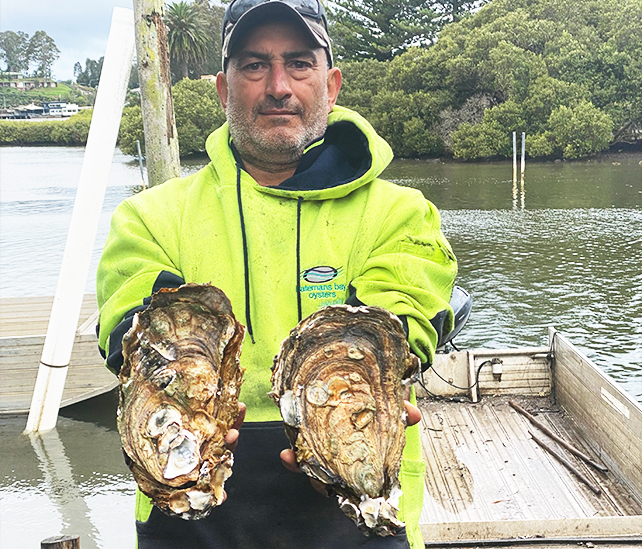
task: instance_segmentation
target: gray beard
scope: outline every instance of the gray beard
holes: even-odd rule
[[[291,135],[286,138],[271,137],[256,128],[255,122],[259,115],[259,110],[264,106],[291,107],[291,102],[268,99],[261,105],[255,107],[248,117],[230,94],[226,108],[226,115],[230,133],[233,142],[243,160],[268,173],[276,173],[297,165],[307,145],[324,134],[327,126],[327,91],[307,112],[300,105],[296,105],[296,110],[304,122],[303,130],[297,135]]]

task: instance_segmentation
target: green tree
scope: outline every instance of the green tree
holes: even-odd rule
[[[192,80],[184,79],[173,87],[172,92],[177,126],[180,154],[184,155],[205,150],[205,143],[208,136],[225,122],[225,116],[217,93],[215,84],[206,80]]]
[[[471,160],[498,156],[503,145],[508,142],[508,138],[504,129],[496,123],[482,123],[474,125],[464,122],[459,127],[452,135],[452,149],[455,157],[464,160]]]
[[[571,159],[589,156],[606,148],[612,138],[613,123],[610,117],[598,109],[591,103],[587,101],[582,101],[575,108],[570,108],[563,105],[554,110],[549,118],[544,134],[552,146],[553,154],[561,154],[564,158]]]
[[[220,38],[221,34],[222,24],[225,8],[222,6],[210,4],[209,0],[195,0],[194,4],[198,9],[200,13],[199,17],[205,32],[210,38],[207,43],[207,49],[204,60],[194,68],[202,74],[214,75],[221,70],[221,42]]]
[[[21,31],[16,32],[10,31],[0,32],[0,58],[6,62],[8,72],[17,72],[26,71],[29,66],[29,59],[28,55],[29,39],[28,34]]]
[[[128,86],[129,90],[141,87],[140,86],[139,77],[136,60],[133,62],[129,78]]]
[[[204,151],[207,137],[225,122],[225,116],[219,101],[215,85],[208,81],[183,79],[172,87],[172,92],[180,152],[181,156]],[[144,146],[144,136],[141,110],[140,106],[124,108],[121,124],[118,143],[119,147],[124,154],[137,155],[136,140],[140,141]]]
[[[51,69],[54,62],[60,57],[60,51],[51,37],[44,31],[39,30],[35,32],[29,41],[28,50],[28,56],[30,61],[34,61],[38,64],[35,73],[36,75],[46,78],[51,78]]]
[[[177,70],[178,79],[188,78],[190,65],[201,64],[205,60],[209,39],[200,16],[202,10],[196,5],[182,0],[167,6],[165,18],[165,22],[168,28],[168,43],[170,62]]]
[[[443,28],[436,43],[432,47],[411,49],[391,61],[387,80],[406,93],[428,92],[441,93],[448,99],[441,109],[438,130],[448,149],[460,159],[510,154],[505,140],[512,130],[527,132],[527,154],[534,156],[582,157],[606,147],[615,139],[624,139],[632,134],[626,129],[642,123],[642,4],[637,0],[584,0],[580,3],[569,0],[494,0],[475,13]],[[482,117],[469,109],[472,98],[485,98],[488,104]],[[569,127],[578,133],[578,139],[573,140]],[[614,130],[610,139],[606,139],[609,126]],[[554,139],[552,127],[560,134]],[[504,131],[500,140],[498,130]]]
[[[434,7],[435,11],[441,15],[440,19],[443,22],[458,22],[463,16],[476,10],[486,3],[489,0],[436,0]]]
[[[337,0],[328,6],[331,19],[331,30],[335,43],[334,51],[338,58],[354,60],[369,58],[381,61],[389,60],[405,51],[413,45],[430,44],[435,38],[437,32],[436,19],[437,15],[433,9],[433,2],[424,0]]]
[[[84,71],[78,61],[74,66],[74,75],[80,69],[76,77],[76,81],[78,84],[92,87],[97,87],[99,82],[104,61],[104,56],[98,60],[86,59]]]

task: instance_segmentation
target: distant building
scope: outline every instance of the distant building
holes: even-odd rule
[[[201,75],[200,78],[202,80],[206,80],[211,82],[215,82],[216,81],[216,77],[213,75]]]
[[[26,112],[27,117],[40,116],[44,114],[44,107],[31,104],[26,106],[18,107],[17,110],[21,110]]]
[[[14,72],[0,72],[0,88],[10,88],[17,89],[21,91],[25,91],[38,88],[53,88],[57,87],[57,82],[43,78],[31,77],[25,77],[23,74]]]
[[[40,106],[32,104],[26,106],[22,106],[9,109],[0,109],[0,119],[27,119],[53,117],[68,117],[78,113],[80,109],[76,104],[61,102],[44,103]]]
[[[64,117],[71,116],[78,113],[79,109],[78,105],[72,103],[60,102],[51,102],[47,103],[42,103],[45,115],[53,116],[57,116]]]

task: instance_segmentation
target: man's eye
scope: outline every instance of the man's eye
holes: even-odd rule
[[[249,71],[259,71],[262,65],[260,62],[256,62],[246,65],[244,68]]]
[[[298,69],[306,69],[311,67],[311,63],[304,61],[296,60],[292,62],[292,64],[293,68]]]

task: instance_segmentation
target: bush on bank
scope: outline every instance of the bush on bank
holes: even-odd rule
[[[179,154],[183,156],[205,150],[205,142],[209,134],[223,124],[226,119],[219,101],[214,83],[204,80],[194,80],[184,79],[172,87],[172,93],[179,145]],[[144,150],[144,137],[141,107],[137,106],[124,108],[118,140],[119,147],[124,154],[137,155],[136,139],[140,141],[142,150]]]
[[[84,110],[66,120],[47,120],[37,121],[15,120],[0,120],[0,145],[14,145],[18,146],[33,145],[59,145],[63,146],[74,145],[84,145],[87,140],[92,114],[92,110]]]

